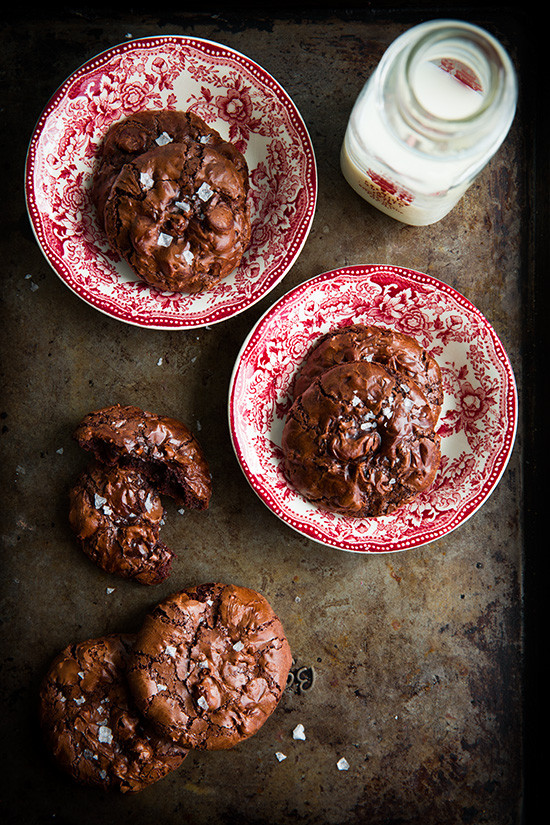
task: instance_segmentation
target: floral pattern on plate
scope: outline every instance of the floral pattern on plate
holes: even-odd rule
[[[233,371],[229,396],[229,424],[233,446],[246,478],[264,503],[283,521],[302,534],[325,545],[356,552],[394,552],[432,542],[458,527],[483,504],[502,476],[513,447],[517,425],[517,391],[512,367],[501,343],[488,321],[464,296],[430,276],[403,267],[368,265],[342,268],[315,277],[288,292],[258,321],[243,345]],[[354,519],[324,512],[305,500],[288,484],[282,471],[281,436],[286,414],[292,402],[292,379],[306,352],[322,333],[349,323],[379,324],[410,335],[439,360],[444,386],[444,402],[437,429],[441,436],[442,462],[432,488],[390,515],[367,519]]]
[[[117,46],[88,61],[59,88],[40,117],[29,146],[26,169],[27,206],[32,228],[45,256],[60,278],[81,298],[104,313],[129,323],[150,328],[183,329],[213,324],[240,313],[266,295],[282,279],[297,258],[309,234],[317,199],[317,175],[313,148],[305,124],[290,97],[270,74],[244,55],[211,41],[182,36],[167,36],[130,41]],[[124,261],[111,251],[97,223],[88,197],[97,147],[111,124],[135,112],[158,108],[192,110],[239,148],[246,157],[250,169],[252,230],[251,244],[238,268],[212,290],[195,295],[158,292],[141,281]]]

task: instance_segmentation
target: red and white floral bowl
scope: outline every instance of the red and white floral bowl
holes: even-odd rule
[[[30,142],[26,167],[26,193],[29,218],[39,245],[56,273],[79,297],[106,314],[132,324],[150,328],[185,329],[217,323],[241,312],[265,296],[286,274],[301,251],[313,222],[317,193],[317,174],[313,147],[303,119],[289,96],[271,75],[249,58],[221,44],[186,36],[167,36],[128,41],[96,56],[76,71],[56,92],[42,114]],[[193,296],[155,291],[146,285],[110,250],[94,216],[88,196],[96,150],[109,125],[133,113],[156,108],[192,109],[244,153],[250,170],[253,233],[250,246],[240,266],[210,292]]]
[[[501,343],[488,321],[466,298],[448,286],[427,275],[401,267],[370,265],[347,267],[319,275],[288,292],[258,321],[246,340],[236,362],[231,381],[229,397],[229,424],[233,446],[246,478],[264,503],[283,521],[298,532],[325,545],[349,551],[368,553],[394,552],[432,542],[451,532],[474,514],[493,491],[507,465],[514,443],[517,425],[517,391],[512,367]],[[326,331],[351,322],[376,324],[409,334],[436,357],[441,368],[444,385],[444,402],[437,430],[441,434],[442,461],[432,489],[390,515],[367,519],[352,519],[322,511],[302,498],[286,481],[281,468],[281,435],[285,417],[292,401],[290,392],[293,375],[313,342]]]

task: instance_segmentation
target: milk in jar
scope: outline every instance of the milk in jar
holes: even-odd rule
[[[427,225],[442,219],[455,205],[504,140],[514,117],[517,99],[517,79],[510,58],[498,41],[479,27],[460,21],[436,20],[413,27],[394,41],[363,88],[352,110],[341,150],[341,172],[354,190],[382,212],[410,225]]]

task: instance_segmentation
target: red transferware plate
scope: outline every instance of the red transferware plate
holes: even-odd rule
[[[26,194],[29,217],[37,240],[54,271],[79,297],[102,312],[130,324],[157,329],[187,329],[216,323],[242,312],[262,298],[281,281],[299,255],[311,228],[317,197],[317,177],[314,153],[306,126],[290,97],[271,75],[247,57],[223,45],[187,36],[167,36],[128,41],[96,56],[76,71],[57,91],[39,119],[28,150],[26,169]],[[129,115],[147,109],[193,110],[243,152],[249,165],[251,189],[252,240],[240,266],[212,290],[193,296],[151,289],[110,249],[97,223],[88,197],[96,150],[109,126]]]
[[[302,534],[325,545],[348,551],[367,553],[396,552],[435,541],[461,525],[482,506],[501,478],[512,451],[517,427],[517,390],[512,368],[498,336],[483,315],[461,294],[430,276],[397,266],[367,265],[339,269],[320,275],[288,292],[257,323],[245,341],[234,368],[229,392],[229,424],[233,446],[246,478],[264,503],[284,522]],[[444,386],[444,402],[437,428],[441,436],[442,461],[434,483],[428,491],[390,515],[372,518],[349,518],[322,511],[301,497],[287,482],[282,471],[280,443],[284,421],[291,404],[291,381],[307,350],[322,333],[350,322],[381,325],[410,335],[435,356],[441,368]]]

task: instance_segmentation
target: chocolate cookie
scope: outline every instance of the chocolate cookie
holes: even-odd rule
[[[231,162],[241,176],[246,190],[248,191],[248,170],[245,158],[234,145],[222,138],[218,131],[209,126],[203,119],[191,111],[152,110],[136,113],[110,126],[98,150],[98,160],[91,190],[91,198],[96,208],[101,225],[104,226],[104,207],[114,182],[125,164],[153,148],[171,143],[187,142],[191,141],[200,145],[208,144],[214,148]]]
[[[92,412],[85,416],[74,432],[74,437],[82,448],[91,452],[98,461],[104,464],[118,464],[125,467],[134,467],[146,477],[157,492],[172,497],[180,506],[202,510],[208,507],[211,495],[211,477],[207,461],[197,439],[183,423],[167,416],[157,415],[134,406],[122,406],[118,404]]]
[[[185,143],[172,143],[149,150],[125,164],[113,184],[104,208],[105,230],[110,243],[146,283],[160,290],[193,293],[210,289],[238,266],[250,240],[250,213],[246,190],[241,176],[231,161],[211,146],[190,141]]]
[[[128,672],[128,680],[138,708],[159,732],[185,747],[200,749],[227,749],[256,733],[274,710],[284,690],[291,663],[291,651],[281,623],[264,597],[252,590],[237,586],[214,583],[196,587],[171,596],[159,604],[147,617],[137,638]]]
[[[319,375],[293,403],[283,427],[282,445],[284,471],[289,481],[302,496],[323,509],[351,517],[377,516],[390,513],[428,488],[433,481],[440,462],[439,436],[434,432],[435,416],[425,396],[416,384],[403,374],[392,374],[380,365],[365,360],[337,365]]]
[[[70,502],[69,521],[83,551],[103,570],[150,585],[158,584],[169,575],[174,554],[158,537],[163,522],[164,510],[160,498],[145,476],[136,468],[94,463],[81,474],[69,495]]]
[[[316,341],[304,360],[297,374],[294,385],[294,393],[295,397],[301,394],[316,377],[337,364],[363,360],[376,362],[386,367],[392,372],[405,374],[417,384],[425,395],[437,418],[439,417],[443,396],[441,371],[434,357],[424,349],[410,336],[385,328],[374,325],[355,324],[329,331]]]
[[[101,638],[70,645],[55,658],[43,680],[40,692],[40,717],[46,743],[58,764],[80,783],[128,792],[136,792],[157,781],[180,765],[188,752],[148,727],[135,710],[126,682],[125,671],[133,640],[130,635],[114,634]]]

